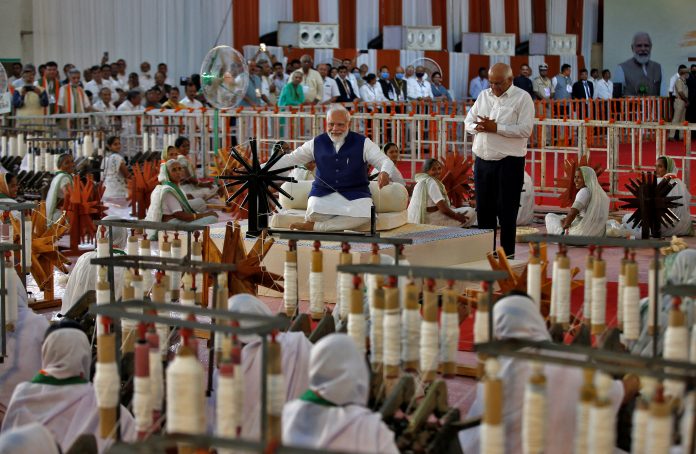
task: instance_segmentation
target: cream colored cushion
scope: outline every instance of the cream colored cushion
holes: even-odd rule
[[[408,193],[405,187],[400,184],[393,183],[379,189],[377,182],[370,182],[370,189],[375,207],[377,213],[383,213],[398,212],[406,210],[408,205]],[[310,189],[311,191],[312,181],[301,181],[297,183],[284,183],[281,187],[293,197],[293,201],[280,193],[280,203],[284,209],[291,209],[306,210]]]
[[[285,209],[273,215],[270,220],[270,227],[273,229],[288,229],[292,223],[305,222],[305,210],[291,209]],[[407,211],[403,210],[398,212],[379,213],[377,216],[376,230],[380,231],[391,230],[399,227],[407,223]],[[364,226],[356,230],[363,231],[369,231],[369,222]]]

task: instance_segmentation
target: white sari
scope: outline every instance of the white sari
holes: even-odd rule
[[[407,210],[409,223],[456,227],[468,227],[476,223],[476,211],[470,207],[451,208],[452,211],[465,214],[468,218],[467,222],[463,224],[459,221],[451,218],[438,210],[433,212],[428,213],[427,208],[432,206],[436,206],[436,203],[443,199],[449,207],[449,202],[446,191],[443,184],[438,180],[425,173],[420,173],[415,176],[416,184]]]
[[[585,186],[589,192],[589,202],[585,203],[581,203],[579,199],[580,190],[573,205],[579,212],[578,216],[574,219],[568,231],[568,235],[587,236],[605,236],[609,209],[609,198],[598,182],[594,169],[584,166],[580,168],[585,182]],[[558,235],[563,234],[562,222],[566,217],[552,213],[548,213],[545,219],[547,233]]]
[[[63,199],[64,195],[64,189],[68,184],[72,184],[73,180],[72,176],[65,172],[59,171],[52,179],[46,199],[46,211],[47,223],[49,226],[60,218],[62,212],[57,209],[59,199]]]

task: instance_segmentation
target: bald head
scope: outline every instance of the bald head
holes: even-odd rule
[[[513,72],[511,67],[504,63],[496,63],[489,69],[489,82],[494,95],[496,96],[500,96],[508,90],[512,84],[513,76]]]

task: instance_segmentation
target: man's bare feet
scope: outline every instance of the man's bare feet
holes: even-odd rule
[[[314,226],[314,222],[310,221],[306,221],[306,222],[297,223],[293,223],[290,225],[290,229],[293,230],[303,230],[312,231]]]

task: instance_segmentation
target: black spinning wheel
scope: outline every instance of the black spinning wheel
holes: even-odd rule
[[[661,228],[674,225],[679,219],[672,210],[683,204],[674,202],[682,196],[668,196],[675,183],[666,178],[658,183],[655,173],[642,173],[640,179],[631,178],[626,187],[634,197],[619,199],[627,203],[620,208],[632,209],[636,210],[626,222],[635,228],[640,226],[642,231],[642,238],[647,239],[651,236],[657,238],[661,237]]]
[[[282,208],[278,199],[274,193],[269,190],[269,186],[292,200],[292,196],[282,189],[277,182],[298,182],[293,178],[279,175],[294,168],[294,166],[272,169],[284,154],[281,147],[275,147],[271,158],[263,165],[259,162],[256,139],[252,138],[250,141],[251,163],[236,151],[234,147],[229,150],[243,167],[233,169],[234,175],[217,177],[221,179],[234,180],[224,185],[228,188],[237,187],[234,193],[227,198],[226,203],[230,204],[234,199],[245,195],[240,205],[248,209],[248,227],[247,236],[257,237],[261,234],[262,230],[268,228],[268,218],[271,208],[275,207]]]

